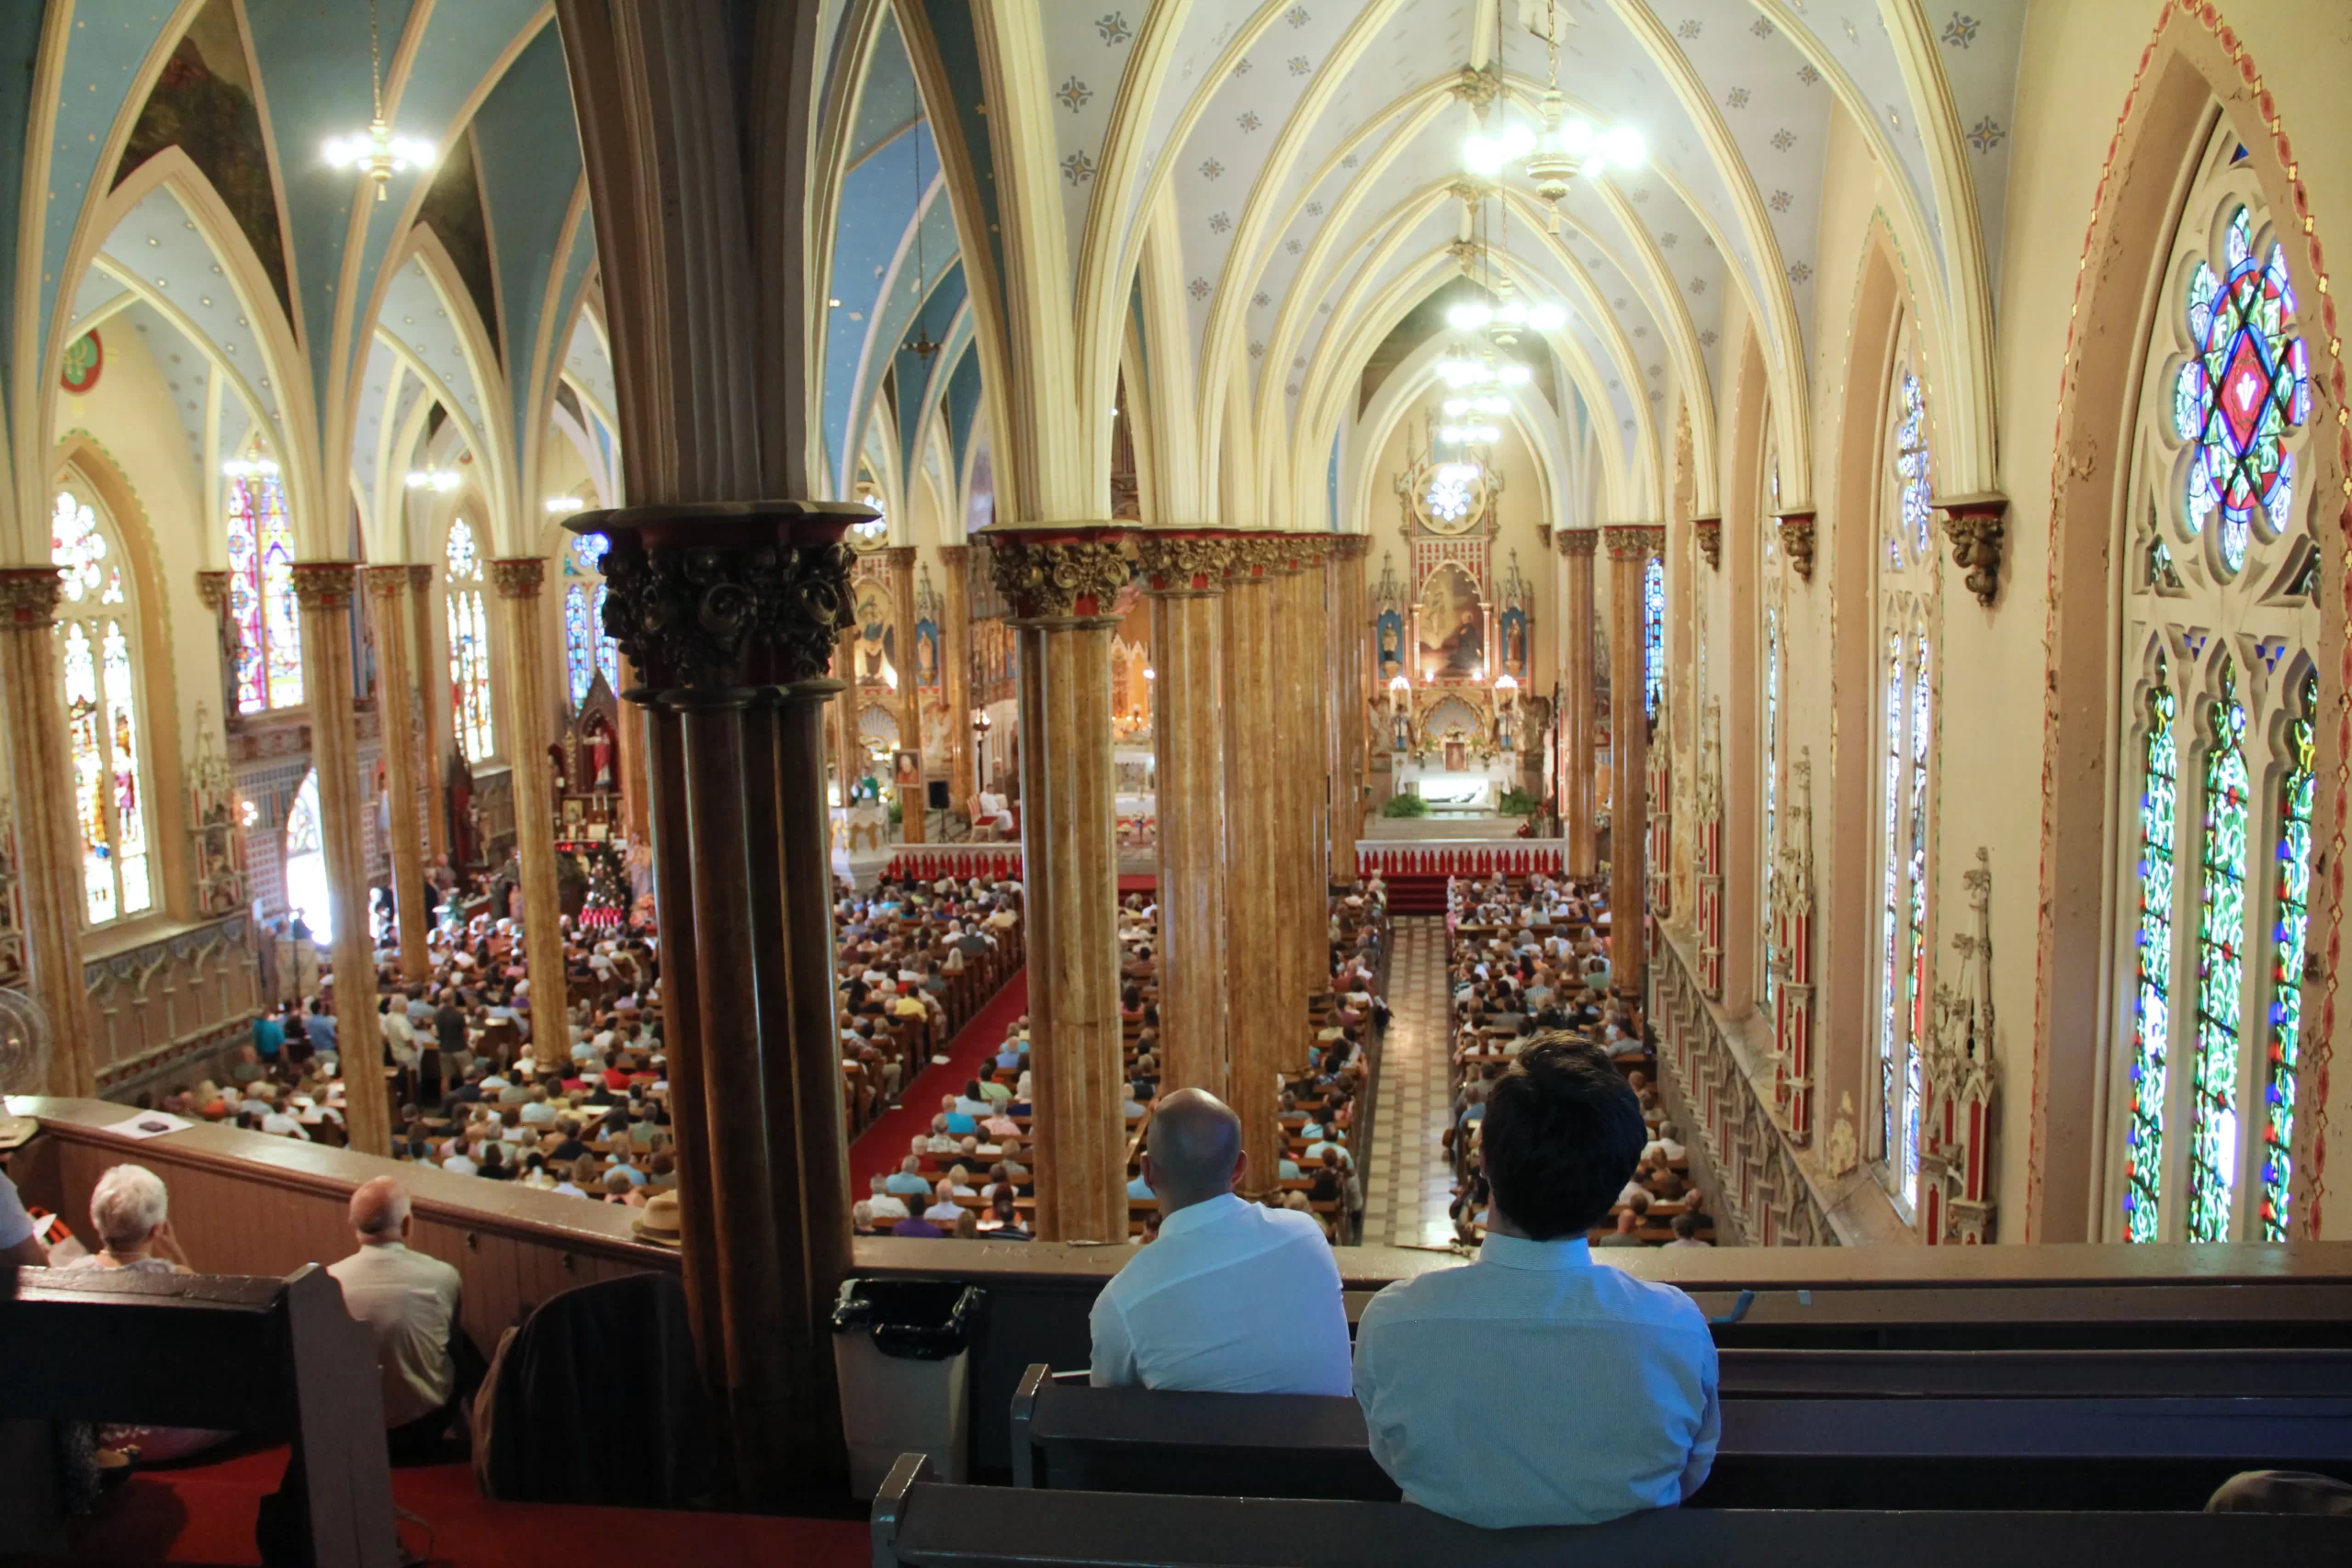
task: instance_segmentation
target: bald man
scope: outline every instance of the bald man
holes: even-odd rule
[[[1203,1090],[1187,1089],[1167,1095],[1159,1104],[1142,1162],[1143,1177],[1163,1216],[1157,1241],[1136,1251],[1097,1299],[1091,1316],[1093,1385],[1217,1392],[1349,1395],[1352,1391],[1350,1342],[1340,1279],[1330,1246],[1312,1213],[1269,1209],[1236,1195],[1248,1172],[1238,1118],[1224,1102]]]
[[[453,1267],[407,1247],[413,1224],[409,1195],[392,1177],[379,1177],[361,1185],[350,1200],[349,1217],[358,1243],[357,1251],[327,1269],[341,1286],[347,1310],[371,1331],[377,1348],[389,1444],[395,1461],[430,1451],[445,1434],[454,1413],[458,1391],[452,1344],[458,1318],[459,1275]]]

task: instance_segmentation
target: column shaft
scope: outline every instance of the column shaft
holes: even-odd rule
[[[901,786],[901,841],[910,844],[925,842],[927,789],[922,751],[921,688],[917,674],[914,572],[917,552],[913,547],[897,547],[888,551],[895,620],[898,627],[899,750],[912,752],[916,759],[911,796]]]
[[[397,566],[368,568],[362,575],[372,609],[380,675],[379,705],[390,807],[389,852],[402,979],[423,985],[432,976],[426,942],[432,917],[425,890],[426,832],[420,817],[419,752],[410,694],[422,684],[413,638],[414,622],[407,604],[408,567]]]
[[[424,700],[427,691],[447,693],[446,674],[435,668],[434,615],[430,593],[433,568],[425,563],[407,567],[414,632],[413,646],[420,677],[409,697],[420,787],[424,796],[424,812],[429,852],[436,860],[450,853],[447,799],[442,787],[441,759],[435,745],[435,708]]]
[[[85,896],[73,798],[70,750],[53,625],[62,583],[57,569],[43,567],[0,570],[0,712],[4,710],[24,950],[30,993],[49,1019],[53,1037],[47,1089],[57,1095],[88,1097],[96,1094],[96,1044],[80,948]]]
[[[1038,528],[992,530],[990,569],[1012,607],[1018,642],[1022,809],[1036,1159],[1037,1234],[1042,1239],[1124,1242],[1127,1233],[1122,1080],[1124,1073],[1118,998],[1117,900],[1110,692],[1111,604],[1130,572],[1111,529]]]
[[[1237,536],[1235,563],[1224,598],[1224,682],[1227,770],[1225,805],[1229,1100],[1242,1121],[1246,1195],[1256,1197],[1274,1189],[1282,1146],[1276,1120],[1282,1031],[1285,1020],[1278,893],[1275,795],[1280,783],[1273,695],[1278,650],[1272,639],[1277,581],[1272,570],[1272,543],[1261,534]]]
[[[1590,877],[1598,872],[1595,772],[1598,725],[1595,662],[1595,558],[1598,530],[1563,530],[1556,536],[1566,565],[1566,603],[1561,634],[1565,645],[1562,730],[1565,761],[1560,806],[1566,840],[1566,863],[1570,875]]]
[[[1137,540],[1144,578],[1152,601],[1154,736],[1156,773],[1159,993],[1162,1089],[1200,1088],[1229,1100],[1226,889],[1226,742],[1220,682],[1227,653],[1219,597],[1232,553],[1229,542],[1213,535],[1146,535]]]
[[[545,560],[533,557],[492,560],[490,572],[504,618],[503,630],[520,876],[525,906],[525,940],[535,1039],[565,1043],[568,1011],[564,948],[556,865],[555,802],[551,777],[549,714],[556,689],[542,604]]]
[[[334,1010],[345,1094],[345,1117],[350,1148],[359,1153],[390,1155],[390,1125],[377,1009],[378,988],[368,916],[368,879],[351,645],[351,620],[358,569],[351,562],[312,562],[295,565],[292,582],[300,605],[305,693],[311,717],[312,755],[319,784],[322,836],[333,931]]]
[[[1656,527],[1613,525],[1606,530],[1611,556],[1611,640],[1612,739],[1612,791],[1611,848],[1611,976],[1613,987],[1622,995],[1637,998],[1643,995],[1646,950],[1645,837],[1647,819],[1647,748],[1650,723],[1645,708],[1643,576],[1647,560],[1657,552]]]
[[[978,786],[971,728],[969,579],[971,546],[943,546],[940,550],[944,583],[940,653],[948,723],[951,811],[967,812]]]
[[[1334,884],[1353,885],[1359,874],[1355,845],[1363,834],[1367,727],[1366,715],[1367,604],[1364,584],[1364,561],[1369,540],[1363,535],[1335,536],[1328,585],[1333,761],[1330,792],[1332,806],[1330,878]]]

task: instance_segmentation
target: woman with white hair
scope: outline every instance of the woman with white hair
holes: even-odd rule
[[[108,1168],[93,1190],[90,1212],[93,1226],[102,1249],[63,1266],[77,1270],[110,1269],[170,1275],[193,1272],[170,1229],[168,1192],[162,1179],[149,1168],[133,1163]],[[224,1441],[232,1433],[206,1429],[100,1425],[96,1435],[101,1470],[120,1468],[108,1461],[107,1450],[130,1461],[155,1463],[187,1457]]]

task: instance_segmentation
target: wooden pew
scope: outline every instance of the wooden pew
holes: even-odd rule
[[[2222,1562],[2290,1568],[2343,1562],[2344,1525],[2321,1517],[2232,1514],[1659,1510],[1635,1514],[1600,1526],[1486,1531],[1407,1504],[1083,1492],[1041,1492],[933,1483],[924,1455],[902,1455],[875,1498],[871,1519],[874,1568],[1154,1568],[1206,1563],[1288,1568],[1384,1568],[1461,1563],[1504,1568],[1623,1568],[1627,1564],[1738,1564],[1740,1568],[1815,1568],[1823,1563],[1901,1562],[1905,1568],[1985,1568],[1986,1563],[2131,1563],[2133,1568],[2211,1568]]]
[[[15,1270],[12,1290],[0,1286],[0,1345],[8,1346],[8,1371],[0,1381],[0,1418],[84,1420],[233,1430],[291,1442],[303,1470],[300,1499],[316,1562],[364,1568],[394,1568],[398,1549],[374,1345],[367,1330],[349,1317],[334,1280],[314,1264],[283,1279],[44,1269]]]

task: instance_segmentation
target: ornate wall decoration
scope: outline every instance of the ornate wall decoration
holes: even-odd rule
[[[1778,972],[1773,1022],[1775,1047],[1775,1111],[1792,1143],[1801,1146],[1811,1143],[1814,1118],[1811,1055],[1814,993],[1812,926],[1815,898],[1810,819],[1812,775],[1809,746],[1792,767],[1790,797],[1770,896],[1770,944],[1769,961]]]
[[[1719,513],[1694,518],[1695,539],[1700,553],[1711,569],[1720,569],[1721,560],[1723,520]]]
[[[1374,631],[1375,661],[1378,682],[1384,689],[1391,679],[1408,674],[1407,637],[1411,603],[1396,572],[1394,557],[1384,551],[1381,576],[1369,589]]]
[[[1989,929],[1989,853],[1980,845],[1975,866],[1962,876],[1971,908],[1971,930],[1954,933],[1951,944],[1960,960],[1957,982],[1936,986],[1933,1021],[1923,1064],[1924,1121],[1922,1136],[1920,1230],[1928,1244],[1977,1245],[1990,1240],[1995,1206],[1993,1151],[2000,1074],[1996,1057]]]
[[[1809,583],[1813,580],[1815,547],[1815,512],[1811,509],[1781,513],[1776,518],[1782,550],[1788,561],[1802,580]]]
[[[1535,603],[1534,587],[1521,573],[1515,549],[1497,590],[1500,608],[1498,629],[1497,669],[1524,683],[1530,677],[1529,648],[1532,631],[1532,614]]]
[[[915,639],[915,676],[920,688],[928,691],[941,687],[943,677],[941,627],[944,617],[944,604],[932,583],[927,562],[919,568],[914,606],[916,615]],[[926,748],[926,756],[934,754]]]
[[[2004,547],[2007,498],[1996,493],[1950,499],[1937,503],[1946,535],[1951,542],[1953,565],[1966,570],[1965,584],[1982,604],[1989,608],[1997,595]]]
[[[230,761],[213,750],[206,707],[199,704],[195,714],[198,751],[187,766],[188,816],[196,907],[201,914],[228,914],[244,907],[248,895],[243,838],[236,818],[236,780]]]
[[[1710,1000],[1719,1000],[1723,994],[1724,953],[1724,803],[1720,698],[1707,698],[1699,750],[1694,800],[1697,840],[1698,922],[1701,989]]]

